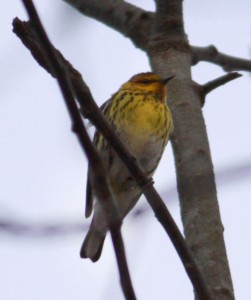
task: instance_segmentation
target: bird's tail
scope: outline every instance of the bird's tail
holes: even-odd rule
[[[94,262],[96,262],[100,257],[102,251],[103,245],[105,239],[106,233],[101,232],[97,230],[94,226],[91,226],[86,236],[81,248],[80,253],[80,257],[83,258],[89,258]]]

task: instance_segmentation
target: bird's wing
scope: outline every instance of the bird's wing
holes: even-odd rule
[[[86,200],[85,217],[87,218],[91,215],[93,207],[93,192],[90,179],[90,173],[91,171],[89,165],[88,168],[87,178],[86,193]]]
[[[87,176],[86,195],[86,200],[85,217],[87,218],[91,215],[93,208],[93,202],[94,196],[93,189],[91,181],[91,169],[89,164],[88,169]],[[100,108],[106,116],[107,109],[108,111],[111,103],[110,99],[109,98]],[[99,145],[98,144],[100,140],[101,135],[100,134],[98,131],[95,131],[93,142],[97,147],[98,149],[99,147]]]

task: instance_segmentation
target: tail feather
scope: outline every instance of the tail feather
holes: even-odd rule
[[[99,231],[98,231],[93,227],[91,227],[88,232],[82,245],[80,252],[80,257],[83,258],[89,258],[94,262],[96,262],[100,257],[102,251],[103,245],[105,238],[106,235],[103,233]]]

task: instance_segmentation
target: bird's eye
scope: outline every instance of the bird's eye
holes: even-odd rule
[[[152,81],[145,79],[147,80],[142,80],[141,83],[144,84],[150,84]]]

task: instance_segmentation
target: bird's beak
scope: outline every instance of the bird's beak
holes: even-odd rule
[[[164,78],[162,82],[165,84],[166,84],[172,79],[176,76],[175,75],[171,75],[173,76],[167,77],[165,80]]]

